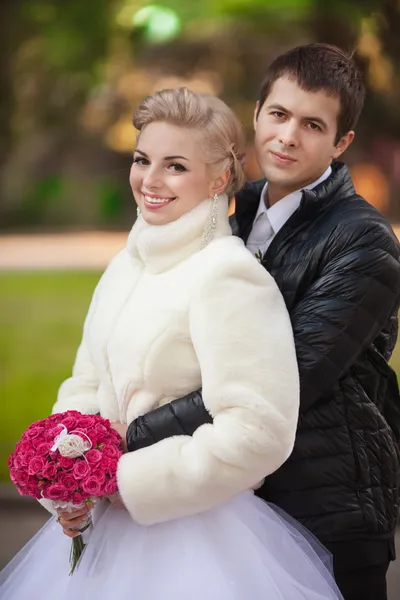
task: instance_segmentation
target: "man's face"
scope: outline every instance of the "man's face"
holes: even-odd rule
[[[291,192],[305,187],[320,177],[334,159],[338,158],[351,142],[354,136],[354,132],[349,132],[336,144],[338,116],[340,109],[340,101],[338,97],[328,96],[325,91],[309,92],[302,90],[294,80],[282,77],[275,82],[258,115],[256,109],[254,121],[255,135],[255,147],[258,162],[269,184],[269,197],[272,204]]]

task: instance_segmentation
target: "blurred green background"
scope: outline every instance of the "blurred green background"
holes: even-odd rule
[[[48,414],[62,380],[70,374],[86,311],[105,258],[94,266],[84,234],[75,253],[64,249],[65,256],[53,255],[45,244],[38,263],[32,250],[52,233],[54,245],[67,234],[94,232],[127,232],[135,219],[135,207],[127,180],[135,136],[131,121],[134,108],[145,95],[166,87],[182,85],[220,95],[240,115],[248,134],[247,176],[254,180],[260,174],[252,152],[252,113],[266,66],[276,55],[297,44],[318,41],[334,43],[353,53],[364,74],[369,94],[355,141],[345,157],[351,168],[357,189],[395,224],[400,223],[399,193],[400,189],[400,3],[396,0],[245,0],[168,0],[152,3],[135,0],[2,0],[0,7],[0,397],[4,408],[0,434],[0,480],[8,480],[6,458],[26,425]],[[393,358],[393,365],[400,374],[400,348]],[[105,248],[108,237],[101,238],[97,252]]]

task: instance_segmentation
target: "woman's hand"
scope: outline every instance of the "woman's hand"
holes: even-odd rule
[[[111,496],[108,496],[108,499],[113,506],[117,508],[126,510],[126,508],[119,493],[117,491],[117,493]]]
[[[115,423],[111,423],[111,426],[119,433],[122,438],[123,451],[126,453],[128,452],[127,447],[127,441],[126,437],[128,426],[125,424],[117,422],[113,422]]]
[[[58,515],[57,521],[61,526],[65,535],[72,538],[76,537],[79,533],[79,529],[87,522],[88,518],[88,514],[91,507],[85,506],[76,510],[68,511],[61,508],[57,508],[56,511]]]

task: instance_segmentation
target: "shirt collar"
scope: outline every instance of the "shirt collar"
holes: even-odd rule
[[[266,214],[275,234],[279,231],[284,224],[300,205],[303,189],[311,190],[328,178],[333,171],[330,165],[323,174],[316,180],[302,189],[292,192],[277,202],[271,207],[267,209],[265,201],[268,185],[267,181],[261,192],[259,205],[254,222],[262,215]]]

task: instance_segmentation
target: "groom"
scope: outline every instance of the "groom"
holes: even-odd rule
[[[400,297],[399,245],[390,227],[383,217],[356,194],[347,166],[334,161],[350,146],[364,99],[363,84],[352,60],[338,48],[322,44],[297,47],[280,56],[269,66],[254,115],[255,145],[258,161],[267,180],[247,184],[237,197],[233,229],[274,277],[284,297],[292,320],[301,380],[301,405],[296,444],[289,460],[271,476],[257,492],[260,497],[281,507],[311,530],[333,554],[335,577],[346,600],[384,600],[386,596],[386,574],[390,561],[395,558],[394,539],[399,501],[400,398],[396,377],[388,364],[397,336],[397,315]],[[211,420],[198,391],[141,417],[129,426],[127,434],[128,450],[135,450],[172,435],[192,434],[199,425]]]

